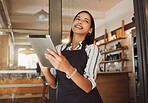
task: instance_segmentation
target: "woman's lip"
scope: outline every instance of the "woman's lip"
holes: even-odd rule
[[[77,25],[74,27],[81,29],[83,29],[83,27],[79,25]]]

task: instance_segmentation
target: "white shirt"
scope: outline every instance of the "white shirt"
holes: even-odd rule
[[[99,61],[98,63],[99,54],[98,47],[96,45],[92,44],[91,45],[87,45],[85,46],[85,50],[87,54],[88,58],[87,62],[86,67],[84,70],[84,72],[83,76],[91,81],[92,85],[92,89],[94,89],[96,86],[95,80],[97,75],[97,71],[99,64],[98,66]],[[62,45],[57,45],[56,48],[58,52],[61,51],[62,51],[66,48],[66,44],[60,44]],[[73,50],[80,50],[82,47],[82,42],[80,42],[76,48]],[[53,68],[50,70],[51,72],[55,77],[56,74],[56,70],[55,72],[54,68]],[[69,45],[71,46],[68,46],[66,50],[71,50],[72,46],[72,44]]]

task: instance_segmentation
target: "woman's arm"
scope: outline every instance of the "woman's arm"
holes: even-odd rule
[[[68,61],[61,53],[62,52],[56,53],[50,49],[48,49],[48,50],[50,54],[45,54],[45,56],[51,63],[54,67],[56,69],[66,73],[67,76],[71,76],[74,72],[75,70],[76,69],[72,67]],[[92,85],[91,81],[87,78],[86,78],[77,72],[75,74],[71,79],[82,89],[87,93],[89,93],[92,89]]]
[[[74,72],[75,70],[70,64],[66,58],[61,54],[61,52],[58,54],[53,51],[50,49],[47,50],[51,53],[49,54],[45,54],[45,56],[51,63],[54,67],[56,69],[66,73],[67,76],[71,76]],[[71,79],[82,89],[87,93],[89,93],[91,91],[92,87],[90,80],[84,77],[80,74],[77,72],[75,74]]]
[[[83,76],[78,72],[76,72],[74,76],[73,75],[71,79],[82,89],[87,93],[89,93],[92,89],[92,84],[89,79],[88,79]],[[67,72],[66,75],[69,76],[71,76],[74,72],[75,70],[72,66],[72,68],[68,70],[71,70]]]
[[[94,88],[96,87],[96,83],[95,81],[97,74],[97,67],[99,62],[98,59],[99,55],[98,48],[96,45],[92,44],[93,45],[89,45],[86,49],[86,51],[88,58],[87,62],[86,67],[84,70],[84,72],[83,76],[77,72],[71,79],[81,88],[86,92],[88,93],[90,91]],[[73,71],[70,72],[73,73]],[[69,69],[72,70],[74,69]],[[71,75],[70,73],[69,75]]]
[[[39,65],[47,81],[52,88],[56,88],[56,83],[57,85],[55,77],[52,75],[48,67],[44,67],[39,60]]]

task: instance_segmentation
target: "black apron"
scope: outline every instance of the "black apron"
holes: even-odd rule
[[[85,92],[79,87],[70,79],[66,78],[66,74],[63,72],[57,70],[57,74],[58,88],[58,97],[57,99],[58,103],[103,103],[98,91],[96,87],[88,93]],[[61,52],[63,56],[67,57],[66,58],[73,67],[77,69],[77,70],[82,76],[84,73],[84,68],[86,67],[87,59],[88,59],[87,54],[85,50],[86,43],[83,40],[82,45],[82,49],[80,50],[74,50],[72,51],[66,50],[67,47]]]

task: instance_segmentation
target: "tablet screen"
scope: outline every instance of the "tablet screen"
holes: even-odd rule
[[[49,61],[45,58],[45,53],[47,52],[47,48],[49,48],[56,52],[56,49],[51,39],[50,35],[27,35],[28,40],[32,46],[36,53],[43,66],[49,67],[53,67]]]

